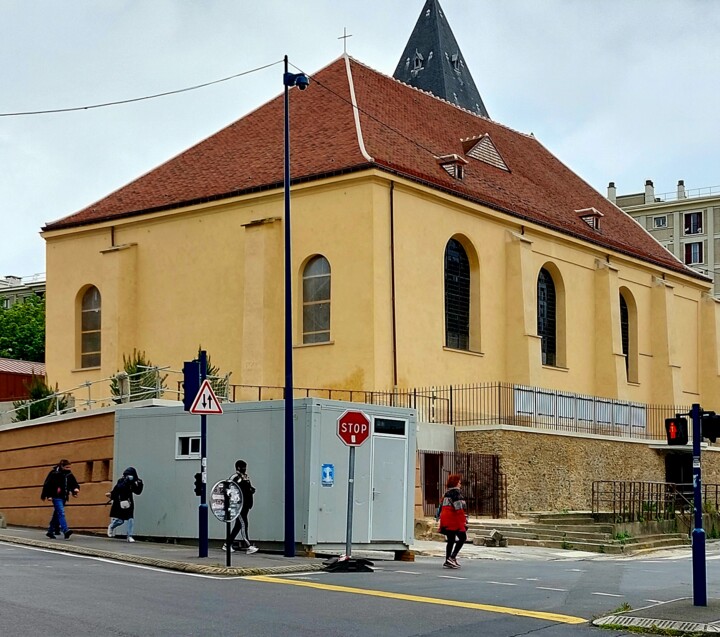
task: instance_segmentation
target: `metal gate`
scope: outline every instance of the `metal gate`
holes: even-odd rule
[[[462,476],[462,491],[466,499],[469,515],[499,518],[507,517],[507,496],[505,476],[500,472],[499,456],[487,454],[452,452],[418,451],[420,467],[424,516],[435,516],[440,501],[446,490],[445,486],[449,475],[458,474]]]

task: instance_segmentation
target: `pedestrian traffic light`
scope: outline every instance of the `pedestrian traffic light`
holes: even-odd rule
[[[195,473],[194,480],[194,491],[195,495],[200,496],[202,495],[202,473],[198,472],[199,473]]]
[[[705,412],[701,417],[701,433],[702,437],[714,442],[720,437],[720,415],[716,415],[715,412]]]
[[[677,417],[665,419],[665,425],[668,445],[686,445],[688,442],[688,422],[686,418],[675,415]]]
[[[196,360],[184,362],[183,369],[183,402],[185,411],[190,411],[193,403],[199,391],[200,385],[200,363]]]

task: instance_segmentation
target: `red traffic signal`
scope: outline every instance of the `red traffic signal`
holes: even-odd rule
[[[686,445],[688,442],[688,423],[687,418],[677,416],[674,418],[665,419],[665,426],[668,445]]]

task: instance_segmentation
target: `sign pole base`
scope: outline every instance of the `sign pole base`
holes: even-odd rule
[[[355,558],[344,555],[323,561],[324,570],[331,572],[374,572],[374,563],[370,560],[362,558]]]

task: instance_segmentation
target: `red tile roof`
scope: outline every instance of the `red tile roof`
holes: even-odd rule
[[[45,364],[36,362],[17,360],[14,359],[0,358],[0,372],[12,373],[28,375],[45,376]]]
[[[351,85],[343,56],[315,74],[309,91],[290,90],[291,167],[294,182],[363,168],[374,167],[408,177],[509,214],[700,279],[707,279],[684,265],[650,236],[638,223],[586,183],[530,135],[523,134],[399,82],[350,59],[351,77],[359,110],[360,130],[369,158],[361,150],[351,100]],[[45,226],[48,231],[122,218],[283,186],[283,99],[282,94],[236,122],[85,209]],[[510,171],[506,171],[469,157],[462,182],[452,177],[436,162],[439,156],[455,154],[465,158],[463,140],[487,134]],[[593,207],[602,213],[599,230],[592,229],[575,211]]]

